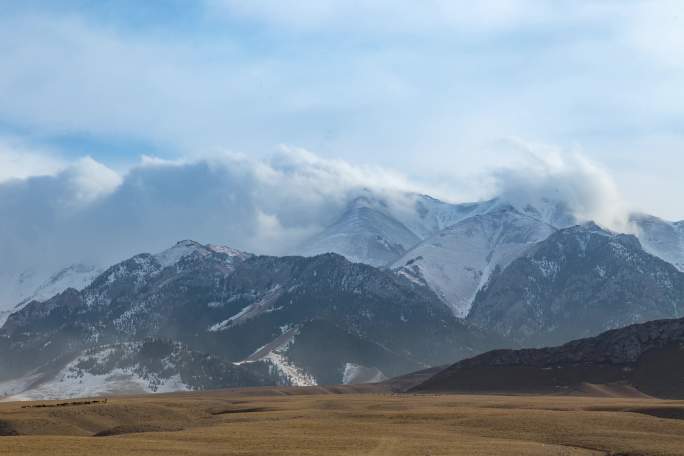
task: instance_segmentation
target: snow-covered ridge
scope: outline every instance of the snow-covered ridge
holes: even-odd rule
[[[100,266],[82,263],[74,264],[61,269],[55,273],[46,271],[42,268],[25,271],[15,277],[1,277],[0,282],[12,284],[3,294],[0,303],[0,327],[4,324],[11,313],[21,310],[25,305],[32,301],[45,301],[69,288],[73,288],[80,291],[86,288],[98,278],[102,273],[108,272],[107,282],[111,283],[124,277],[136,276],[135,284],[142,285],[148,277],[152,276],[164,268],[176,265],[184,259],[196,255],[203,257],[216,254],[224,256],[228,267],[237,261],[243,261],[252,255],[226,246],[214,244],[203,245],[192,240],[183,240],[170,248],[152,256],[157,264],[153,264],[148,255],[137,255],[130,260],[137,264],[133,270],[120,263],[109,270]]]
[[[17,288],[12,296],[11,301],[0,303],[0,328],[4,323],[11,313],[21,310],[27,304],[32,301],[44,301],[64,291],[68,288],[73,288],[80,291],[89,285],[98,276],[103,272],[102,268],[96,266],[83,264],[73,264],[45,278],[45,273],[27,271],[21,274],[16,282]]]
[[[648,252],[662,259],[671,263],[681,271],[684,271],[684,221],[676,222],[669,222],[656,217],[642,214],[636,214],[631,217],[631,221],[635,228],[638,237],[644,249]]]
[[[252,255],[225,246],[213,245],[204,245],[191,240],[184,240],[177,243],[172,247],[154,255],[140,254],[133,257],[112,267],[106,271],[106,281],[110,284],[118,280],[132,278],[137,286],[141,286],[150,278],[158,274],[166,268],[176,266],[184,260],[194,256],[205,258],[215,255],[225,256],[225,261],[228,266],[233,266],[235,262],[248,258]]]
[[[346,211],[331,225],[302,245],[300,252],[308,256],[332,252],[342,254],[351,261],[361,262],[375,266],[384,266],[418,242],[420,238],[392,215],[382,201],[361,197],[352,201]]]
[[[511,207],[502,207],[469,217],[439,232],[416,246],[391,266],[400,274],[419,283],[425,283],[437,293],[452,310],[456,317],[463,318],[467,316],[473,301],[480,288],[486,284],[496,267],[503,268],[520,256],[533,244],[545,239],[556,230],[552,226],[519,212]]]
[[[583,223],[564,201],[544,196],[517,199],[512,195],[475,203],[452,204],[424,195],[407,194],[397,202],[368,193],[350,202],[345,217],[314,238],[311,249],[303,251],[306,255],[327,251],[338,253],[353,261],[362,262],[377,266],[388,266],[404,277],[418,284],[427,285],[452,309],[455,316],[465,318],[479,289],[485,285],[496,268],[503,268],[525,253],[530,246],[545,239],[557,229],[574,229],[581,234],[576,240],[580,249],[586,249],[586,237],[592,233],[609,236],[616,235],[590,221]],[[684,222],[670,223],[654,217],[634,216],[635,230],[644,250],[670,263],[684,272]],[[510,220],[510,214],[516,214],[517,223]]]

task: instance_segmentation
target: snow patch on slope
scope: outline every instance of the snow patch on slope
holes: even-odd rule
[[[346,363],[343,373],[343,384],[354,384],[377,383],[386,380],[387,378],[379,369],[372,367],[367,367],[352,363]]]
[[[284,354],[274,350],[260,360],[270,361],[278,373],[287,378],[288,382],[293,386],[315,386],[317,383],[314,377],[308,374],[302,369],[290,362]]]
[[[242,309],[241,311],[227,319],[213,325],[209,327],[208,331],[212,332],[216,332],[224,330],[230,327],[232,322],[239,319],[246,314],[251,310],[253,305],[251,304]]]
[[[183,383],[178,373],[166,377],[150,372],[140,373],[144,371],[136,364],[124,367],[116,367],[100,373],[101,369],[85,369],[84,365],[106,366],[109,358],[116,352],[113,348],[104,348],[98,352],[83,354],[69,363],[53,377],[45,381],[40,381],[40,375],[33,375],[10,382],[0,383],[0,394],[4,395],[6,401],[19,400],[39,400],[62,399],[81,397],[91,397],[116,394],[159,393],[192,390],[189,386]],[[131,344],[131,349],[136,344]]]
[[[283,292],[280,285],[276,284],[268,292],[255,302],[246,306],[234,315],[224,320],[209,327],[207,331],[214,332],[222,331],[235,325],[239,325],[245,321],[266,313],[275,311],[280,309],[274,307],[274,305]]]
[[[290,361],[287,357],[287,351],[297,335],[299,334],[299,327],[283,327],[284,332],[270,343],[263,346],[258,349],[241,363],[247,362],[264,361],[270,362],[273,368],[279,376],[284,377],[288,384],[295,386],[313,386],[317,384],[316,379]]]

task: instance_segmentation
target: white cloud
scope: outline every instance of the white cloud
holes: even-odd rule
[[[24,179],[31,176],[48,175],[53,175],[63,169],[65,164],[61,159],[50,153],[30,150],[15,141],[7,139],[0,138],[0,183],[13,179]]]
[[[340,160],[325,159],[304,150],[284,147],[268,160],[257,160],[241,155],[226,153],[199,159],[168,161],[143,158],[140,164],[121,176],[89,157],[76,161],[57,174],[0,184],[0,247],[8,264],[30,265],[37,260],[65,263],[91,257],[107,262],[140,252],[160,250],[181,239],[192,238],[203,242],[222,243],[257,253],[285,254],[296,251],[300,243],[334,221],[354,197],[370,192],[386,200],[393,210],[402,211],[411,203],[410,193],[434,193],[431,188],[421,187],[397,172],[377,167],[359,166]],[[624,212],[622,200],[609,174],[581,156],[562,153],[546,147],[519,142],[515,145],[522,153],[517,165],[495,170],[479,196],[491,196],[495,191],[515,200],[535,201],[543,195],[566,201],[578,216],[615,227]]]
[[[355,168],[343,178],[329,171],[332,161],[289,157],[307,164],[306,171],[288,172],[284,163],[256,164],[248,176],[307,182],[317,180],[323,187],[300,192],[298,198],[314,199],[333,194],[327,187],[373,184],[369,176],[380,175],[393,188],[415,187],[399,174],[382,171],[388,167],[432,181],[440,174],[444,194],[449,192],[451,174],[469,175],[508,158],[505,152],[482,150],[500,138],[515,135],[564,146],[581,144],[586,155],[615,171],[622,189],[634,196],[629,172],[620,169],[623,162],[650,155],[638,169],[645,181],[656,182],[661,174],[650,162],[665,161],[670,169],[684,168],[679,121],[682,117],[684,75],[679,71],[681,31],[677,0],[660,2],[504,0],[464,1],[362,1],[322,0],[318,2],[213,0],[208,21],[183,28],[123,29],[81,11],[64,14],[35,10],[0,18],[0,122],[45,137],[69,135],[148,142],[196,158],[205,156],[191,151],[224,148],[263,157],[279,143],[297,144],[349,162],[364,161],[378,167]],[[67,165],[58,159],[22,153],[0,157],[0,179],[58,173]],[[649,185],[639,191],[640,205],[658,207],[658,214],[684,218],[677,200],[663,201],[662,190]],[[188,170],[193,160],[178,161],[149,157],[135,174],[157,169],[164,162],[168,173],[174,165]],[[670,194],[684,191],[680,178],[668,176]],[[660,135],[679,137],[668,144],[647,140]],[[111,176],[99,199],[114,189],[117,179]],[[477,196],[477,188],[455,193]],[[248,158],[233,165],[244,170]],[[288,227],[289,217],[283,215],[282,225]]]
[[[523,159],[516,166],[497,169],[492,174],[496,194],[522,206],[528,203],[536,204],[544,198],[565,203],[580,221],[594,221],[608,228],[623,232],[629,229],[628,222],[629,209],[612,176],[605,170],[579,152],[565,151],[547,145],[530,143],[519,139],[513,141],[513,145],[522,152]]]
[[[204,242],[221,243],[252,252],[278,254],[295,252],[300,243],[333,221],[356,195],[369,191],[391,198],[404,192],[420,189],[399,174],[376,167],[355,166],[340,160],[326,160],[303,150],[284,148],[268,160],[257,160],[238,154],[215,154],[202,159],[162,160],[147,157],[122,176],[90,157],[76,160],[54,174],[0,183],[0,249],[4,261],[0,266],[0,276],[8,267],[15,272],[40,264],[48,269],[79,261],[90,261],[107,264],[137,253],[161,250],[181,239],[191,238]]]
[[[73,195],[73,202],[77,204],[88,204],[113,192],[122,182],[122,177],[114,171],[102,164],[89,157],[84,157],[70,166],[64,171],[64,175]]]

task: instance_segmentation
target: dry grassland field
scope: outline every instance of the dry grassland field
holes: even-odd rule
[[[684,454],[684,402],[640,398],[545,396],[398,395],[372,390],[343,390],[344,394],[333,394],[324,388],[282,389],[257,389],[109,398],[105,401],[76,404],[72,401],[0,403],[0,454],[5,455],[180,455],[393,455],[673,455]]]

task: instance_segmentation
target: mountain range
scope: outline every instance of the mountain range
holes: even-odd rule
[[[585,222],[577,218],[569,206],[561,201],[542,197],[533,202],[513,202],[501,197],[477,203],[451,204],[423,195],[412,195],[400,204],[368,194],[353,200],[340,218],[304,245],[299,253],[306,255],[329,252],[339,253],[351,260],[391,269],[429,287],[449,306],[456,317],[463,318],[468,316],[478,292],[489,283],[491,274],[498,269],[505,269],[511,262],[524,255],[537,243],[545,240],[557,231]],[[637,238],[641,249],[671,264],[680,271],[684,271],[684,222],[668,222],[652,216],[632,213],[627,224],[628,231]]]
[[[130,351],[151,340],[171,341],[175,351],[186,351],[175,358],[205,359],[199,354],[223,360],[235,374],[225,375],[227,380],[246,379],[247,384],[258,384],[254,371],[262,371],[266,365],[274,383],[301,385],[352,382],[358,377],[383,378],[469,356],[497,346],[498,339],[464,321],[453,318],[447,306],[427,287],[413,282],[398,274],[360,263],[352,263],[336,253],[307,257],[277,257],[255,256],[227,248],[184,241],[158,255],[140,254],[107,269],[82,291],[71,288],[45,301],[32,301],[9,317],[0,331],[0,378],[6,394],[30,396],[46,382],[54,392],[57,382],[75,378],[69,372],[116,346]],[[119,363],[106,361],[109,371],[99,369],[98,383],[89,388],[107,392],[123,384],[150,384],[147,378],[154,377],[163,385],[174,384],[179,390],[194,385],[174,366],[153,371],[134,363],[124,376]],[[192,381],[215,385],[215,377]],[[227,382],[218,386],[238,386],[246,382]],[[136,353],[126,353],[126,360],[139,359]]]
[[[375,381],[459,360],[496,348],[552,345],[634,323],[681,316],[684,309],[684,255],[681,224],[642,215],[631,215],[630,234],[620,234],[576,218],[566,204],[542,197],[533,204],[518,204],[499,198],[478,203],[449,204],[424,195],[406,195],[400,200],[385,198],[366,192],[352,200],[339,217],[293,252],[303,256],[260,256],[223,246],[184,241],[158,254],[139,254],[110,267],[77,264],[49,276],[44,282],[28,281],[18,301],[5,308],[0,336],[0,394],[16,397],[49,397],[75,394],[79,391],[104,394],[114,391],[160,391],[248,385],[350,383]]]

